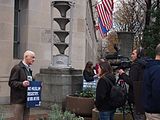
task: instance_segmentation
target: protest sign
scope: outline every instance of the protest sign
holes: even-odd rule
[[[42,86],[41,85],[41,81],[40,81],[34,80],[36,81],[30,81],[30,84],[27,89],[27,107],[39,107],[41,104],[41,92]]]

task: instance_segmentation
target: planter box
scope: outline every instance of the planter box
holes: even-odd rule
[[[94,107],[94,99],[92,98],[79,97],[75,96],[67,96],[66,99],[66,110],[73,112],[71,113],[75,113],[75,114],[83,117],[88,116],[92,116],[92,110]]]

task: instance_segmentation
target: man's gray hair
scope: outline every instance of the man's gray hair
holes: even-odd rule
[[[35,55],[35,53],[33,51],[29,50],[28,50],[24,52],[24,58],[25,60],[26,56],[31,55]]]
[[[160,55],[160,42],[157,46],[155,51],[156,55]]]

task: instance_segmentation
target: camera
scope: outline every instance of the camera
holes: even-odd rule
[[[129,58],[121,55],[119,54],[119,50],[116,45],[115,47],[114,45],[114,49],[117,51],[115,53],[106,55],[105,59],[109,61],[114,70],[121,69],[125,70],[126,69],[131,67],[131,62]]]

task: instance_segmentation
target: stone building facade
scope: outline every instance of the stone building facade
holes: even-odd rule
[[[51,9],[50,5],[52,0],[0,0],[0,54],[1,58],[0,61],[1,65],[0,76],[0,104],[9,103],[9,91],[8,81],[11,68],[16,64],[23,58],[23,54],[25,50],[33,50],[36,54],[36,61],[32,67],[34,75],[39,72],[40,68],[49,68],[51,61],[51,45],[50,41],[51,35]],[[72,36],[71,55],[71,67],[77,69],[83,69],[87,61],[90,60],[96,63],[97,49],[97,42],[95,30],[94,26],[94,22],[92,8],[92,0],[74,0],[73,22],[72,29]],[[57,50],[56,47],[53,51],[54,54],[57,54]]]

